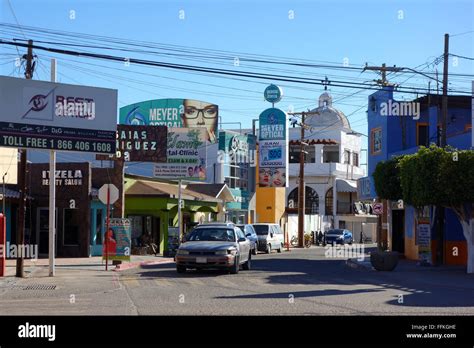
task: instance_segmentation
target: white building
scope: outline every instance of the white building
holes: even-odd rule
[[[354,240],[358,242],[361,230],[375,241],[374,217],[355,214],[354,203],[358,202],[357,193],[357,179],[365,176],[365,171],[361,166],[361,139],[359,134],[351,130],[349,121],[343,113],[333,107],[331,96],[326,92],[319,97],[319,106],[311,111],[319,114],[306,116],[305,124],[309,126],[304,133],[305,142],[309,144],[306,148],[307,153],[304,167],[305,189],[305,232],[318,231],[326,231],[331,228],[346,228],[353,231]],[[298,184],[300,172],[300,150],[301,128],[297,126],[290,129],[289,186],[287,190],[288,229],[290,237],[297,234],[298,226]]]

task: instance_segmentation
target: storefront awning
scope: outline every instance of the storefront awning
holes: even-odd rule
[[[341,179],[336,181],[336,186],[337,192],[357,192],[357,183]]]

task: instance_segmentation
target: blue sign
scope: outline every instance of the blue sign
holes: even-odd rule
[[[285,113],[281,110],[276,108],[270,108],[265,110],[260,114],[259,121],[259,140],[286,140],[286,131],[287,117]]]
[[[276,103],[280,101],[282,97],[283,94],[281,88],[273,84],[271,84],[266,88],[264,92],[264,96],[265,100],[271,103]]]

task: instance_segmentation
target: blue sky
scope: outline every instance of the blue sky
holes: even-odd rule
[[[387,64],[414,68],[418,66],[425,72],[434,72],[435,65],[427,65],[443,52],[444,33],[457,34],[473,31],[474,5],[473,1],[374,1],[258,1],[150,1],[107,1],[103,0],[63,1],[32,1],[10,0],[18,21],[22,25],[159,43],[236,52],[235,57],[244,57],[249,53],[254,54],[302,59],[339,65],[347,58],[349,65],[359,67],[367,62],[373,65]],[[204,100],[218,104],[223,122],[241,122],[242,127],[250,127],[253,118],[270,105],[263,100],[263,90],[271,81],[246,82],[155,68],[151,68],[55,55],[58,59],[59,81],[119,89],[119,107],[135,102],[157,98],[187,98]],[[356,131],[367,134],[366,111],[368,90],[352,95],[357,89],[330,87],[337,108],[345,113]],[[316,106],[318,97],[323,91],[322,86],[299,85],[282,83],[285,97],[277,106],[286,111],[292,105],[296,112]],[[327,75],[329,80],[370,81],[379,77],[373,72],[353,72],[266,65],[277,73],[291,75],[297,73],[321,79]],[[451,37],[450,52],[474,58],[474,32]],[[13,63],[17,51],[13,48],[0,47],[0,75],[21,76]],[[409,86],[426,88],[429,80],[419,75],[391,74],[389,80]],[[450,63],[450,73],[474,74],[473,60],[459,59]],[[37,51],[40,63],[35,78],[48,80],[50,53]],[[0,22],[15,24],[15,19],[7,0],[1,0]],[[253,64],[242,62],[236,67],[232,58],[208,66],[232,69],[250,70]],[[208,64],[203,62],[176,60],[130,53],[133,57],[196,65]],[[468,91],[470,86],[468,77],[453,78],[451,88]],[[6,39],[30,37],[3,31],[0,27],[0,38]],[[224,128],[239,127],[228,123]],[[436,67],[442,73],[442,63]],[[69,18],[72,10],[76,18]],[[118,56],[125,53],[109,52]],[[414,95],[403,95],[408,100]]]

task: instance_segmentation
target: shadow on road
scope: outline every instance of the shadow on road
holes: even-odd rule
[[[366,288],[342,290],[338,289],[294,291],[295,296],[301,297],[344,295],[390,291],[386,303],[396,306],[425,307],[474,307],[474,280],[472,276],[456,272],[446,272],[405,270],[393,272],[380,272],[364,270],[355,270],[344,265],[346,260],[336,259],[319,259],[299,258],[294,255],[286,254],[280,254],[265,258],[256,258],[252,260],[252,271],[244,271],[240,274],[231,276],[235,283],[247,276],[258,276],[264,279],[269,284],[279,285],[334,286],[361,286]],[[212,278],[227,275],[227,272],[215,270],[189,271],[183,274],[177,274],[174,264],[164,264],[143,266],[143,271],[139,275],[143,279],[160,277],[174,279],[179,282],[180,278]],[[222,296],[218,298],[238,299],[247,298],[288,298],[289,292],[271,292],[233,296]],[[399,294],[403,294],[403,304],[399,303]]]

